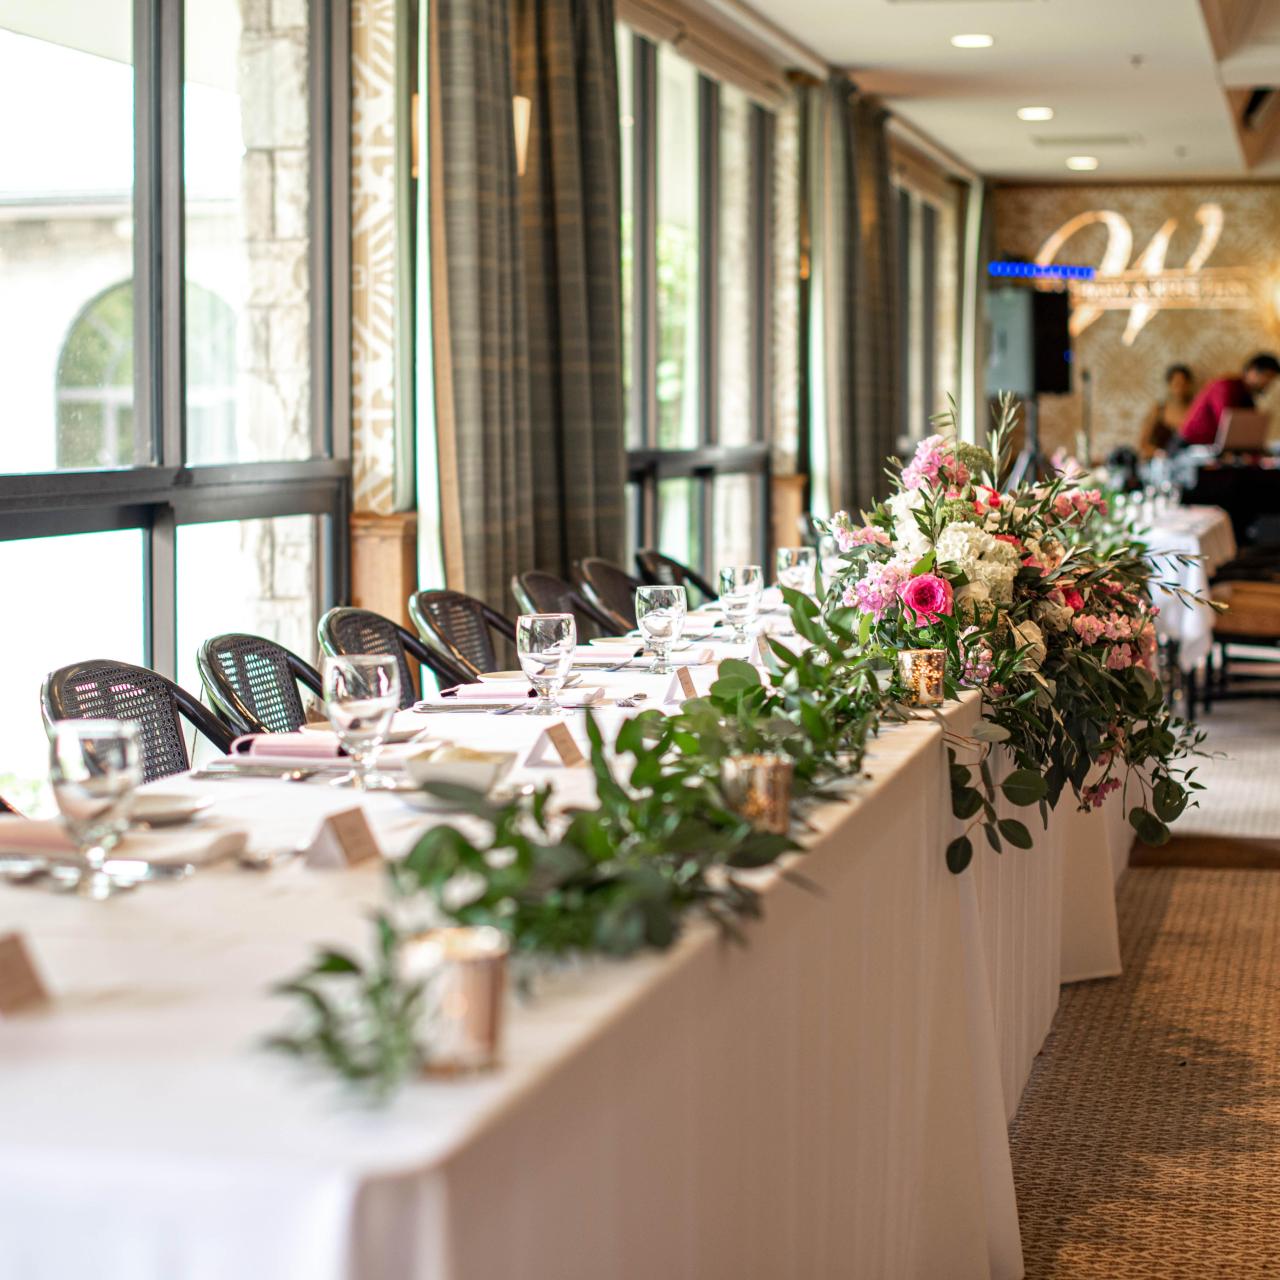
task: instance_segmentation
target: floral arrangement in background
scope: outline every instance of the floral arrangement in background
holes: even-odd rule
[[[828,523],[844,564],[828,587],[826,607],[856,612],[859,640],[889,656],[901,649],[935,647],[948,651],[951,688],[974,687],[984,690],[984,723],[977,736],[978,770],[952,762],[955,813],[971,825],[947,850],[952,870],[963,869],[972,855],[972,828],[981,825],[991,845],[1031,843],[1023,826],[995,814],[995,783],[985,757],[992,743],[1005,742],[1017,766],[1002,785],[1007,798],[1021,804],[1042,803],[1045,816],[1068,786],[1082,807],[1097,807],[1115,790],[1123,790],[1128,819],[1144,841],[1160,844],[1197,787],[1183,763],[1199,743],[1192,729],[1171,715],[1159,686],[1151,564],[1145,547],[1107,521],[1108,501],[1076,465],[1061,459],[1051,478],[1003,488],[1007,443],[1016,421],[1016,405],[1007,397],[1000,406],[987,448],[954,440],[954,414],[944,416],[944,430],[923,440],[895,477],[893,495],[857,520],[840,511]]]

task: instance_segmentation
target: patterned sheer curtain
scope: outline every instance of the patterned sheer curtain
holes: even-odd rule
[[[824,85],[810,89],[810,201],[813,280],[810,298],[810,421],[814,506],[819,513],[840,507],[863,509],[883,494],[883,459],[894,450],[902,388],[898,334],[897,244],[893,210],[886,109],[875,100],[859,95],[847,77],[836,74]]]
[[[428,201],[419,284],[419,327],[429,335],[419,344],[419,471],[423,521],[439,522],[439,548],[423,546],[423,580],[440,579],[510,613],[510,575],[534,567],[567,574],[572,560],[589,555],[620,556],[624,533],[624,460],[619,252],[620,155],[612,0],[429,0],[426,34]],[[512,100],[518,92],[532,101],[525,173],[518,174]]]

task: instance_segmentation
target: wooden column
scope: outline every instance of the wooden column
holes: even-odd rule
[[[352,605],[368,609],[393,619],[412,630],[406,603],[418,585],[417,561],[417,513],[384,514],[354,513],[351,520]]]
[[[806,476],[797,474],[783,475],[774,474],[771,478],[771,534],[772,548],[797,546],[801,544],[799,520],[805,509]]]

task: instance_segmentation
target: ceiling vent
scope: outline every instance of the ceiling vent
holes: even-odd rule
[[[1132,134],[1063,135],[1051,134],[1037,134],[1032,137],[1033,144],[1039,148],[1070,151],[1074,153],[1085,153],[1100,149],[1117,148],[1129,148],[1143,145],[1144,140],[1140,135]]]

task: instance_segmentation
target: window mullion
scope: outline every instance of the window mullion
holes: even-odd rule
[[[656,355],[657,351],[657,284],[656,245],[657,223],[657,49],[651,42],[636,36],[634,73],[635,115],[633,194],[634,205],[633,312],[634,351],[632,386],[641,444],[648,449],[657,447]],[[657,544],[657,502],[656,479],[647,475],[641,490],[641,544],[650,547]]]
[[[153,300],[159,275],[159,233],[161,220],[159,192],[161,118],[157,87],[160,74],[160,0],[134,0],[133,21],[134,94],[133,295],[133,344],[135,448],[134,461],[137,466],[157,462],[161,459],[159,369],[159,334]]]

